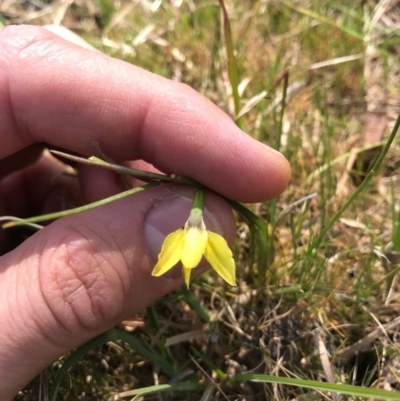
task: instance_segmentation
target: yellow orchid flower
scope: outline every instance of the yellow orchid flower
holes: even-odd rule
[[[206,229],[203,219],[204,199],[205,195],[203,190],[198,190],[194,197],[189,218],[183,228],[169,234],[164,240],[161,251],[158,257],[158,261],[152,272],[152,276],[160,276],[168,271],[180,261],[182,262],[184,279],[188,288],[190,283],[191,270],[198,266],[203,256],[205,257],[215,271],[228,283],[233,286],[236,286],[235,277],[235,263],[230,249],[225,239],[220,235]]]

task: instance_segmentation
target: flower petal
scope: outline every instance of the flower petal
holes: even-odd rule
[[[153,270],[152,273],[153,276],[160,276],[165,273],[178,263],[181,258],[182,254],[182,249],[184,237],[184,232],[183,228],[169,234],[164,240],[160,254],[158,256],[158,261]]]
[[[182,254],[182,263],[185,268],[195,268],[200,262],[206,248],[208,237],[208,233],[203,223],[203,226],[197,227],[191,227],[184,230],[184,236]]]
[[[208,240],[204,255],[207,260],[215,271],[228,283],[233,286],[236,286],[235,265],[232,253],[225,239],[221,236],[215,233],[208,231]]]
[[[189,268],[186,268],[184,265],[183,268],[183,274],[185,283],[188,289],[190,286],[190,282],[191,270],[193,269]]]

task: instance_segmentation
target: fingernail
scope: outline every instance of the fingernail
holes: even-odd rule
[[[146,215],[144,225],[144,237],[150,258],[155,266],[165,237],[172,232],[182,228],[185,224],[189,217],[192,200],[193,199],[181,196],[174,196],[160,202],[150,209]],[[221,233],[221,228],[211,212],[205,209],[204,216],[206,227],[214,232]],[[181,273],[179,268],[179,273],[172,272],[171,277]],[[201,262],[199,268],[208,264]]]
[[[182,227],[183,227],[190,213],[191,199],[179,196],[175,196],[162,201],[151,209],[146,216],[144,226],[144,237],[147,247],[149,255],[155,265],[163,242],[166,236],[172,232],[177,230]]]

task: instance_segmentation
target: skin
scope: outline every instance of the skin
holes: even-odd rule
[[[202,183],[222,195],[241,202],[261,202],[273,198],[283,191],[289,180],[290,168],[283,156],[258,142],[238,129],[229,117],[213,104],[188,86],[170,81],[131,65],[72,43],[40,27],[17,26],[1,29],[0,35],[0,214],[23,217],[62,209],[79,201],[89,203],[124,190],[120,177],[111,172],[79,165],[79,179],[68,175],[71,169],[42,150],[48,147],[88,156],[95,153],[91,147],[92,141],[98,141],[107,157],[147,170],[185,175]],[[31,236],[16,248],[10,231],[0,231],[0,336],[0,392],[2,400],[11,400],[34,376],[60,356],[95,336],[109,329],[122,320],[137,313],[160,297],[182,285],[182,274],[176,274],[169,278],[151,276],[162,236],[180,227],[187,217],[193,189],[178,185],[164,185],[97,209],[58,220]],[[232,243],[235,235],[234,217],[227,203],[215,194],[208,194],[206,204],[208,225]],[[157,228],[157,236],[147,229]]]

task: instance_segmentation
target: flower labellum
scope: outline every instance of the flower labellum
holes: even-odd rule
[[[206,229],[203,218],[204,202],[205,194],[203,190],[198,190],[194,196],[189,217],[184,227],[169,234],[164,240],[161,251],[158,257],[158,261],[152,272],[152,276],[160,276],[168,271],[180,261],[182,262],[184,279],[187,287],[189,287],[190,281],[191,270],[198,266],[203,256],[205,257],[215,271],[228,283],[233,286],[236,286],[235,277],[235,263],[230,249],[225,239],[220,235]]]

